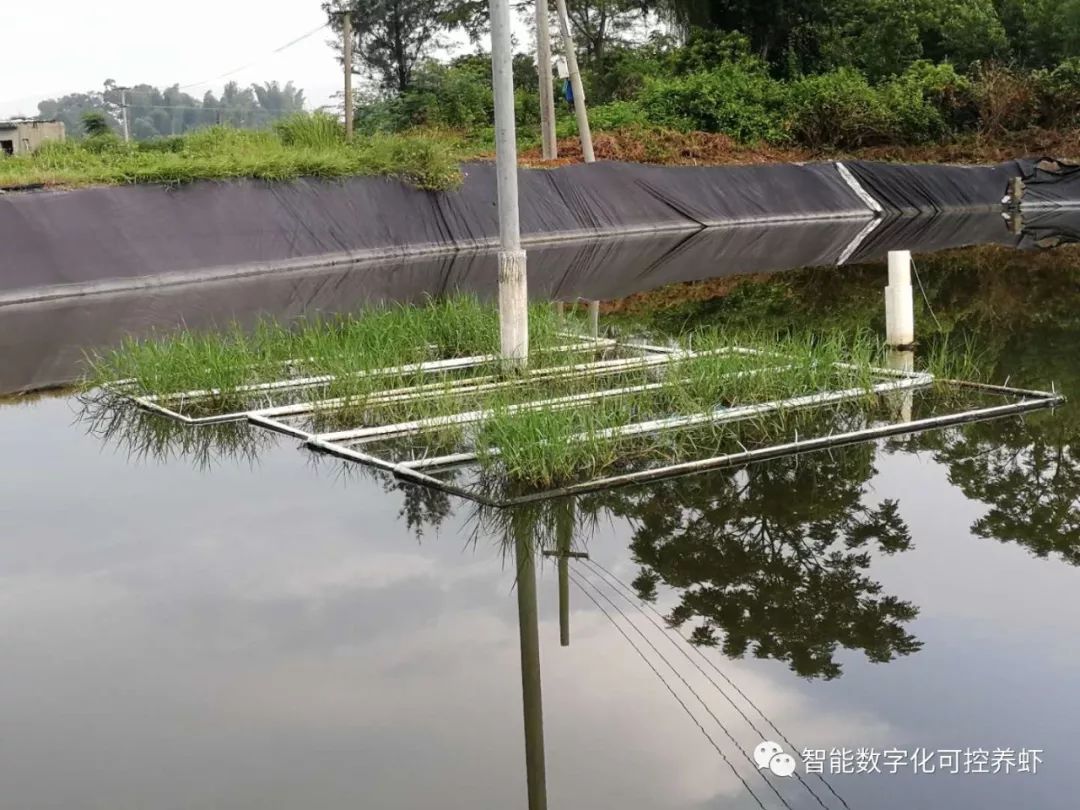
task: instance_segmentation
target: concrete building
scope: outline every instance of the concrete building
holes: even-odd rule
[[[0,120],[0,156],[22,154],[34,151],[45,140],[65,140],[65,127],[62,122],[33,119],[13,119],[11,120]]]

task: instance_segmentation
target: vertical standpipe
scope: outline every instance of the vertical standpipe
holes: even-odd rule
[[[509,0],[489,0],[491,27],[498,211],[499,215],[500,249],[498,257],[501,356],[503,360],[515,364],[525,364],[528,356],[528,326],[526,254],[521,250],[518,199],[516,138],[511,46],[511,30]]]
[[[912,261],[910,251],[890,251],[888,255],[888,285],[885,289],[886,343],[893,347],[907,347],[914,343],[913,293],[911,283],[911,269]]]

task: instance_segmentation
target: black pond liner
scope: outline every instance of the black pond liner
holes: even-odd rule
[[[285,321],[308,315],[346,312],[375,301],[419,302],[425,296],[461,292],[492,299],[496,292],[496,218],[494,168],[489,164],[471,164],[459,191],[425,192],[388,178],[359,177],[340,180],[198,182],[173,188],[147,185],[0,194],[0,394],[68,384],[80,377],[85,351],[116,345],[123,336],[139,337],[184,326],[198,330],[237,324],[247,328],[263,316]],[[1029,177],[1028,199],[1080,200],[1079,176],[1066,168],[1054,172],[1033,161],[1011,161],[992,167],[910,166],[855,161],[840,169],[833,163],[728,167],[664,167],[610,162],[520,171],[522,230],[529,252],[529,288],[533,299],[607,300],[677,282],[871,260],[894,248],[923,252],[970,244],[1041,245],[1054,241],[1045,227],[1030,239],[1001,217],[1001,199],[1012,176]]]

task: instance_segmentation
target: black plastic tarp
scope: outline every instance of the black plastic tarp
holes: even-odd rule
[[[68,383],[78,376],[85,350],[115,346],[125,335],[143,336],[184,326],[198,330],[236,323],[248,327],[264,316],[287,322],[297,318],[353,311],[366,303],[381,301],[421,302],[425,296],[464,292],[492,300],[497,294],[497,262],[491,251],[465,250],[457,252],[217,280],[0,307],[0,394]],[[534,300],[612,300],[674,283],[836,264],[847,256],[849,262],[879,260],[892,248],[923,252],[980,243],[1016,244],[1021,239],[1008,231],[1000,213],[885,219],[867,234],[865,219],[729,226],[696,231],[554,243],[532,248],[528,255],[529,294]],[[1046,237],[1050,225],[1040,231]]]
[[[389,178],[357,177],[334,182],[308,180],[280,183],[255,181],[201,182],[173,188],[146,185],[0,195],[0,301],[19,300],[24,292],[77,291],[103,283],[118,286],[141,278],[155,283],[168,276],[197,273],[205,277],[378,256],[491,246],[498,234],[494,167],[488,164],[468,165],[461,189],[431,194]],[[867,205],[843,182],[833,164],[726,167],[664,167],[606,162],[520,172],[521,230],[526,241],[683,229],[729,223],[869,216]]]
[[[1047,158],[1036,161],[1022,161],[1024,170],[1021,176],[1025,187],[1020,209],[1067,207],[1080,207],[1080,166]]]
[[[1018,161],[1009,161],[993,166],[968,166],[925,164],[900,164],[845,160],[844,164],[868,193],[887,211],[909,215],[940,213],[950,211],[999,210],[1010,179],[1022,175],[1025,167]]]

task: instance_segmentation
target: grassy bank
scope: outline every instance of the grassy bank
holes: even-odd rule
[[[288,180],[300,177],[333,178],[362,175],[391,176],[425,189],[451,189],[461,182],[461,148],[455,138],[421,133],[383,134],[346,141],[342,126],[332,117],[320,115],[298,115],[280,122],[273,130],[255,131],[216,126],[177,137],[126,144],[110,132],[81,140],[47,143],[34,153],[0,159],[0,188],[145,183],[177,184],[199,180],[224,180],[240,178]]]

